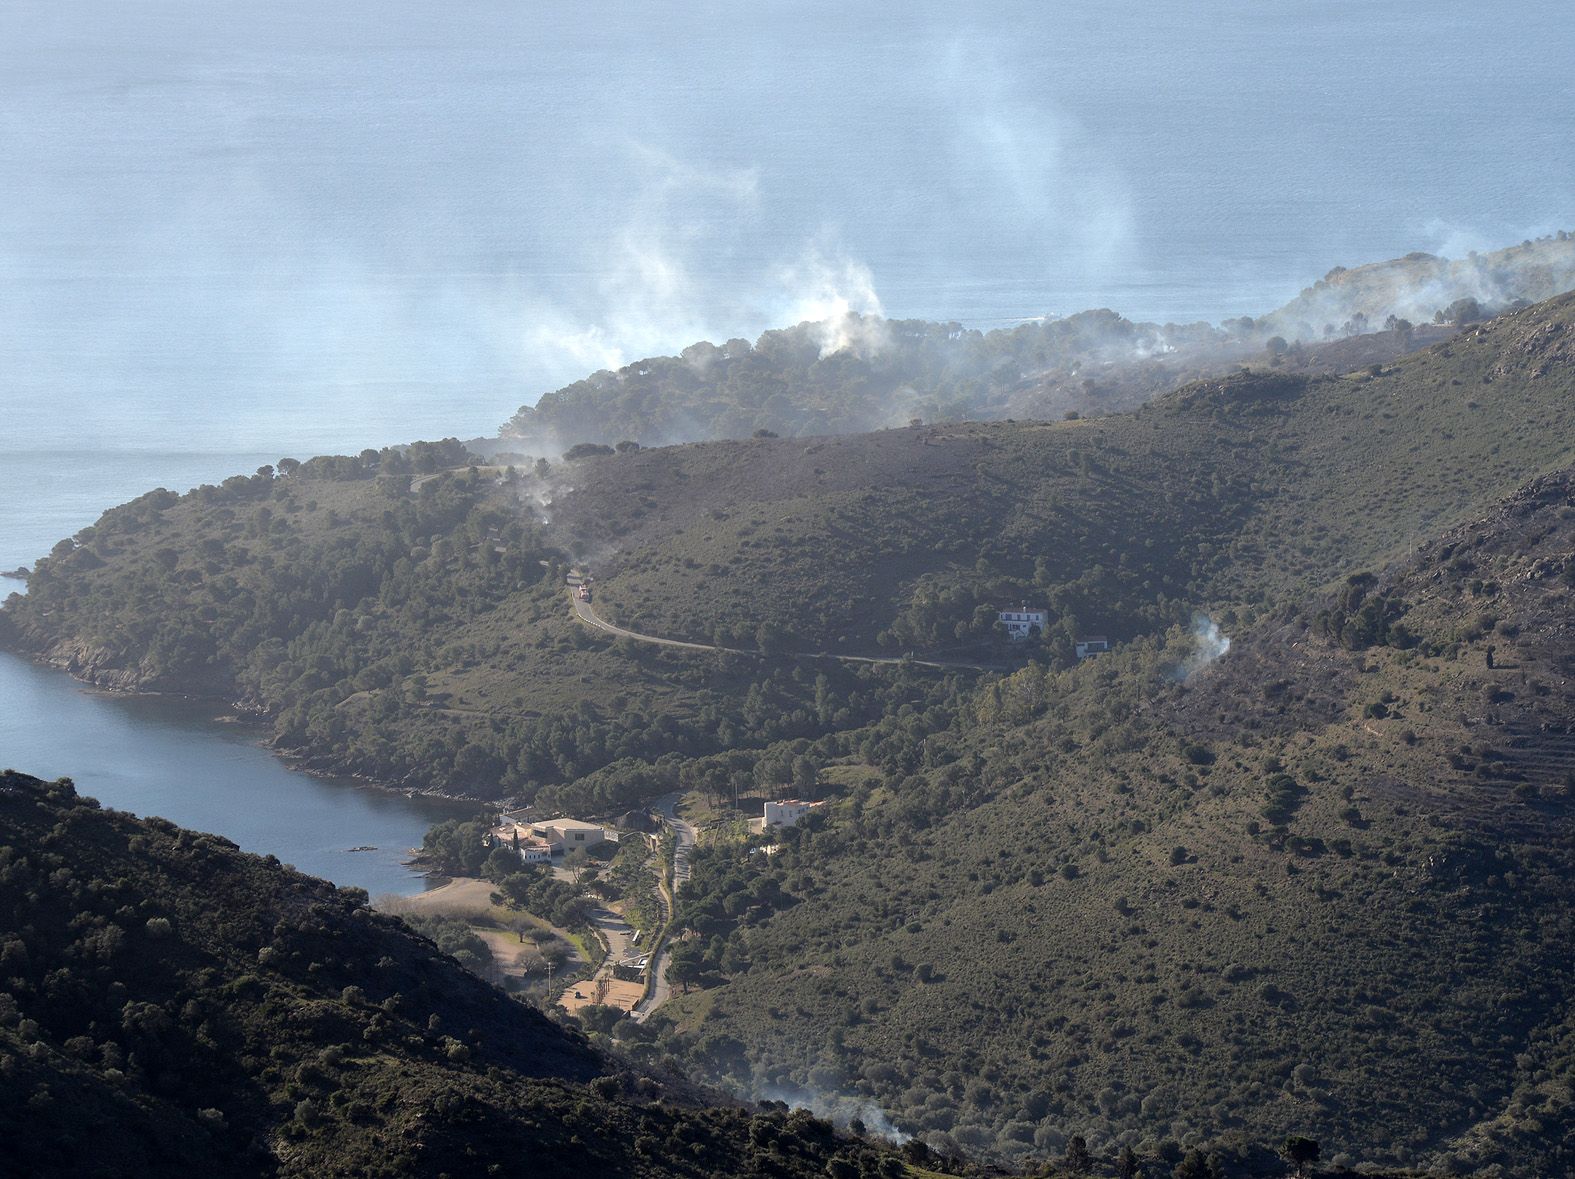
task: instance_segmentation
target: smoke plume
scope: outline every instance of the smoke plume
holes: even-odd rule
[[[1186,682],[1227,654],[1231,645],[1231,639],[1222,633],[1217,623],[1206,614],[1196,613],[1193,618],[1191,632],[1193,643],[1191,652],[1174,671],[1174,678],[1179,682]]]
[[[912,1136],[897,1128],[883,1109],[868,1099],[839,1094],[822,1092],[812,1089],[769,1085],[760,1089],[759,1098],[766,1100],[782,1101],[793,1109],[806,1109],[844,1129],[854,1120],[861,1122],[868,1132],[900,1145],[910,1140]]]

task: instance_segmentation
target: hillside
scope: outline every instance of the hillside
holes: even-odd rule
[[[1254,320],[1250,316],[1215,325],[1133,322],[1106,308],[984,332],[952,324],[860,317],[766,332],[756,341],[697,342],[675,357],[651,357],[577,381],[520,409],[493,440],[476,440],[476,448],[554,458],[574,444],[633,442],[652,445],[707,439],[744,438],[761,429],[784,435],[850,434],[904,425],[916,418],[929,422],[1098,415],[1131,409],[1188,381],[1221,376],[1246,363],[1316,376],[1389,361],[1445,338],[1459,326],[1514,307],[1554,297],[1575,287],[1575,240],[1564,233],[1457,261],[1422,254],[1331,272],[1289,303]]]
[[[1356,567],[1376,564],[1570,458],[1575,300],[1566,296],[1483,324],[1397,363],[1335,378],[1255,373],[1191,385],[1134,413],[1087,421],[935,425],[826,439],[760,439],[646,450],[519,469],[463,467],[414,473],[396,452],[265,471],[179,497],[159,491],[114,511],[40,562],[27,593],[0,610],[0,639],[101,684],[218,694],[269,715],[281,749],[377,779],[493,797],[567,786],[603,772],[586,790],[610,805],[673,788],[679,757],[715,756],[860,729],[908,707],[948,707],[970,678],[781,656],[795,652],[950,654],[992,666],[1008,656],[993,633],[993,609],[1033,598],[1053,616],[1039,658],[1065,666],[1076,634],[1156,635],[1207,603],[1245,619]],[[574,561],[590,562],[603,615],[645,633],[760,649],[766,657],[702,657],[598,637],[572,619],[561,581]]]
[[[657,1018],[658,1040],[610,1027],[644,1068],[672,1058],[741,1095],[874,1110],[943,1151],[1038,1165],[1083,1141],[1105,1161],[1124,1148],[1167,1168],[1194,1149],[1258,1167],[1266,1145],[1307,1133],[1344,1164],[1557,1174],[1571,1165],[1571,770],[1569,553],[1575,550],[1575,295],[1480,322],[1420,352],[1336,376],[1261,370],[1191,383],[1131,413],[1079,420],[920,425],[851,436],[698,443],[513,467],[485,464],[452,441],[271,467],[184,495],[153,491],[57,547],[0,613],[0,640],[100,684],[220,695],[269,716],[280,749],[381,780],[605,813],[676,790],[698,814],[794,789],[824,793],[830,810],[766,856],[724,814],[683,898],[674,977],[691,990]],[[138,880],[132,822],[26,788],[8,794],[27,861],[12,927],[39,931],[17,1004],[60,1045],[58,1086],[78,1085],[139,1143],[155,1115],[200,1146],[190,1111],[149,1080],[127,1105],[76,1058],[136,993],[130,976],[114,1012],[74,1000],[42,1019],[26,1006],[94,952],[79,932],[164,895],[189,898],[166,916],[178,937],[192,924],[212,970],[258,976],[257,1001],[210,1038],[245,1049],[234,1114],[288,1169],[299,1137],[277,1129],[276,1092],[337,1128],[299,1168],[385,1149],[384,1130],[324,1112],[312,1070],[268,1062],[272,1036],[307,1060],[324,1046],[272,1028],[281,995],[256,953],[283,938],[290,995],[338,999],[329,1027],[364,1029],[390,990],[412,1001],[435,958],[352,902],[206,840],[194,852],[262,892],[198,912],[227,889],[163,866],[125,896],[71,857],[109,843],[103,880]],[[606,1066],[538,1022],[491,1037],[492,997],[470,981],[434,1007],[459,1060],[422,1058],[428,1007],[387,1011],[404,1047],[365,1066],[370,1104],[395,1072],[475,1065],[457,1113],[485,1139],[529,1144],[526,1075],[571,1086]],[[597,611],[637,631],[740,649],[701,653],[606,637],[576,620],[563,581],[575,565],[593,570]],[[1023,600],[1050,610],[1048,634],[1009,650],[993,626],[994,609]],[[357,963],[404,959],[376,940],[386,933],[422,962],[396,985],[366,982]],[[638,1113],[591,1104],[568,1122],[639,1140]],[[1225,658],[1203,667],[1192,627],[1203,611],[1233,640]],[[973,666],[859,665],[826,656],[911,651]],[[185,1010],[195,967],[141,1000]],[[1114,653],[1078,664],[1071,641],[1093,631],[1117,640]],[[313,930],[268,916],[302,887]],[[141,837],[183,854],[195,839],[152,823]],[[460,1138],[439,1118],[433,1158]]]
[[[44,783],[7,770],[0,778],[0,1116],[7,1175],[474,1176],[511,1173],[576,1176],[903,1175],[907,1170],[895,1153],[841,1136],[809,1115],[701,1104],[703,1095],[673,1077],[640,1075],[586,1047],[584,1039],[484,984],[397,921],[367,909],[365,898],[237,850],[225,840],[103,810],[63,782]]]
[[[934,425],[849,438],[701,444],[585,461],[573,487],[552,500],[553,527],[593,560],[603,612],[635,628],[694,639],[740,638],[764,618],[783,625],[799,649],[868,650],[889,631],[892,650],[954,645],[954,624],[971,622],[975,603],[1003,603],[1025,595],[1048,601],[1066,630],[1091,629],[1125,637],[1162,628],[1205,600],[1251,606],[1375,560],[1573,456],[1566,439],[1575,376],[1565,361],[1575,344],[1575,300],[1567,297],[1483,325],[1396,364],[1333,379],[1252,373],[1189,386],[1133,414],[1092,421]]]
[[[785,835],[773,857],[725,842],[699,853],[682,908],[690,936],[677,969],[696,991],[667,1010],[666,1044],[750,1092],[833,1092],[880,1105],[899,1128],[968,1150],[1020,1158],[1056,1154],[1076,1131],[1097,1151],[1310,1134],[1339,1162],[1431,1164],[1446,1173],[1563,1175],[1575,1164],[1575,960],[1571,960],[1575,831],[1575,716],[1567,681],[1575,661],[1575,474],[1566,468],[1376,573],[1355,571],[1334,590],[1235,633],[1228,655],[1182,678],[1195,641],[1181,631],[1059,673],[1030,668],[992,683],[950,727],[907,751],[867,746],[857,775],[830,768],[831,813]]]
[[[1563,232],[1550,237],[1456,260],[1416,252],[1402,258],[1351,268],[1337,267],[1291,302],[1260,318],[1259,327],[1294,340],[1315,340],[1329,334],[1349,334],[1343,327],[1360,316],[1361,324],[1380,325],[1389,315],[1419,324],[1442,323],[1463,313],[1469,321],[1490,309],[1546,300],[1575,287],[1575,238]]]

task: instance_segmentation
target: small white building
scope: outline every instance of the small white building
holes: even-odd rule
[[[1027,639],[1035,630],[1042,635],[1048,626],[1048,612],[1044,610],[1030,609],[1025,605],[1018,609],[998,612],[998,619],[1012,641],[1021,641]]]
[[[803,816],[825,805],[823,801],[808,802],[796,799],[776,801],[768,801],[764,803],[763,814],[763,828],[795,826]]]
[[[517,849],[522,860],[529,864],[550,864],[552,852],[550,845],[545,841],[533,837],[528,839],[522,839]]]
[[[525,863],[542,864],[551,863],[552,845],[545,839],[533,834],[530,827],[509,821],[505,822],[492,830],[494,845],[515,851]]]
[[[1075,641],[1075,654],[1079,660],[1099,654],[1106,653],[1110,650],[1110,642],[1105,636],[1088,636]]]

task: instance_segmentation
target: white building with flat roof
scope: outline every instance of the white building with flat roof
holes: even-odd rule
[[[763,828],[796,826],[803,816],[825,805],[823,801],[808,802],[796,799],[776,801],[768,801],[764,803],[763,814]]]
[[[555,819],[531,824],[531,835],[547,841],[554,855],[578,849],[590,849],[609,839],[607,829],[598,824],[568,819]]]
[[[998,612],[998,619],[1012,641],[1021,641],[1027,639],[1033,632],[1044,633],[1048,624],[1048,611],[1038,609],[1030,609],[1025,605],[1016,610],[1007,610]]]

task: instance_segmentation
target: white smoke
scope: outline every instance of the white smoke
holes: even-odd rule
[[[944,109],[953,113],[948,175],[954,205],[971,210],[974,229],[1019,240],[1024,257],[1036,260],[1050,277],[1045,287],[1062,295],[1080,288],[1091,299],[1116,275],[1128,276],[1142,270],[1130,188],[1100,146],[1068,112],[1039,103],[1007,50],[991,42],[962,35],[947,45],[938,67]]]
[[[1193,615],[1191,634],[1193,641],[1193,650],[1174,671],[1174,678],[1180,682],[1185,682],[1227,654],[1231,646],[1231,639],[1223,634],[1217,623],[1209,616],[1200,612]]]
[[[715,326],[707,317],[715,296],[703,278],[706,258],[730,255],[735,245],[726,231],[751,219],[759,207],[759,181],[755,169],[708,169],[692,165],[647,144],[624,144],[629,169],[638,177],[637,195],[622,209],[623,224],[603,239],[585,246],[594,288],[583,297],[588,305],[572,307],[553,301],[538,301],[526,309],[524,331],[527,349],[555,370],[617,369],[635,358],[673,351],[678,346],[715,335]]]
[[[1350,269],[1336,268],[1285,306],[1261,317],[1256,325],[1260,335],[1275,334],[1306,341],[1379,330],[1390,315],[1418,324],[1426,324],[1459,300],[1475,299],[1484,313],[1495,313],[1519,299],[1535,303],[1575,287],[1575,241],[1557,231],[1527,235],[1521,244],[1490,250],[1482,234],[1442,222],[1433,222],[1427,235],[1436,241],[1434,252],[1417,252],[1397,260],[1369,263]],[[1353,319],[1359,311],[1365,318],[1365,324]]]
[[[789,323],[809,322],[823,358],[846,350],[866,359],[890,347],[891,337],[869,267],[847,259],[829,258],[818,249],[812,249],[803,259],[779,272],[783,289],[796,293],[797,300],[789,314]]]
[[[844,1129],[854,1120],[860,1121],[868,1132],[900,1145],[909,1141],[912,1136],[896,1127],[882,1108],[865,1098],[778,1085],[767,1085],[758,1089],[759,1099],[780,1101],[795,1109],[806,1109]]]
[[[719,298],[718,276],[739,253],[747,229],[760,219],[760,177],[755,169],[705,169],[643,144],[627,144],[630,167],[640,179],[638,196],[624,209],[623,225],[587,249],[594,289],[578,307],[539,299],[528,303],[522,328],[525,349],[538,363],[571,379],[588,370],[617,370],[640,358],[673,353],[695,341],[729,339],[752,320],[759,329],[809,321],[823,356],[846,350],[867,358],[890,344],[883,308],[871,270],[836,247],[826,232],[798,245],[790,256],[733,279],[744,287],[727,298]]]

